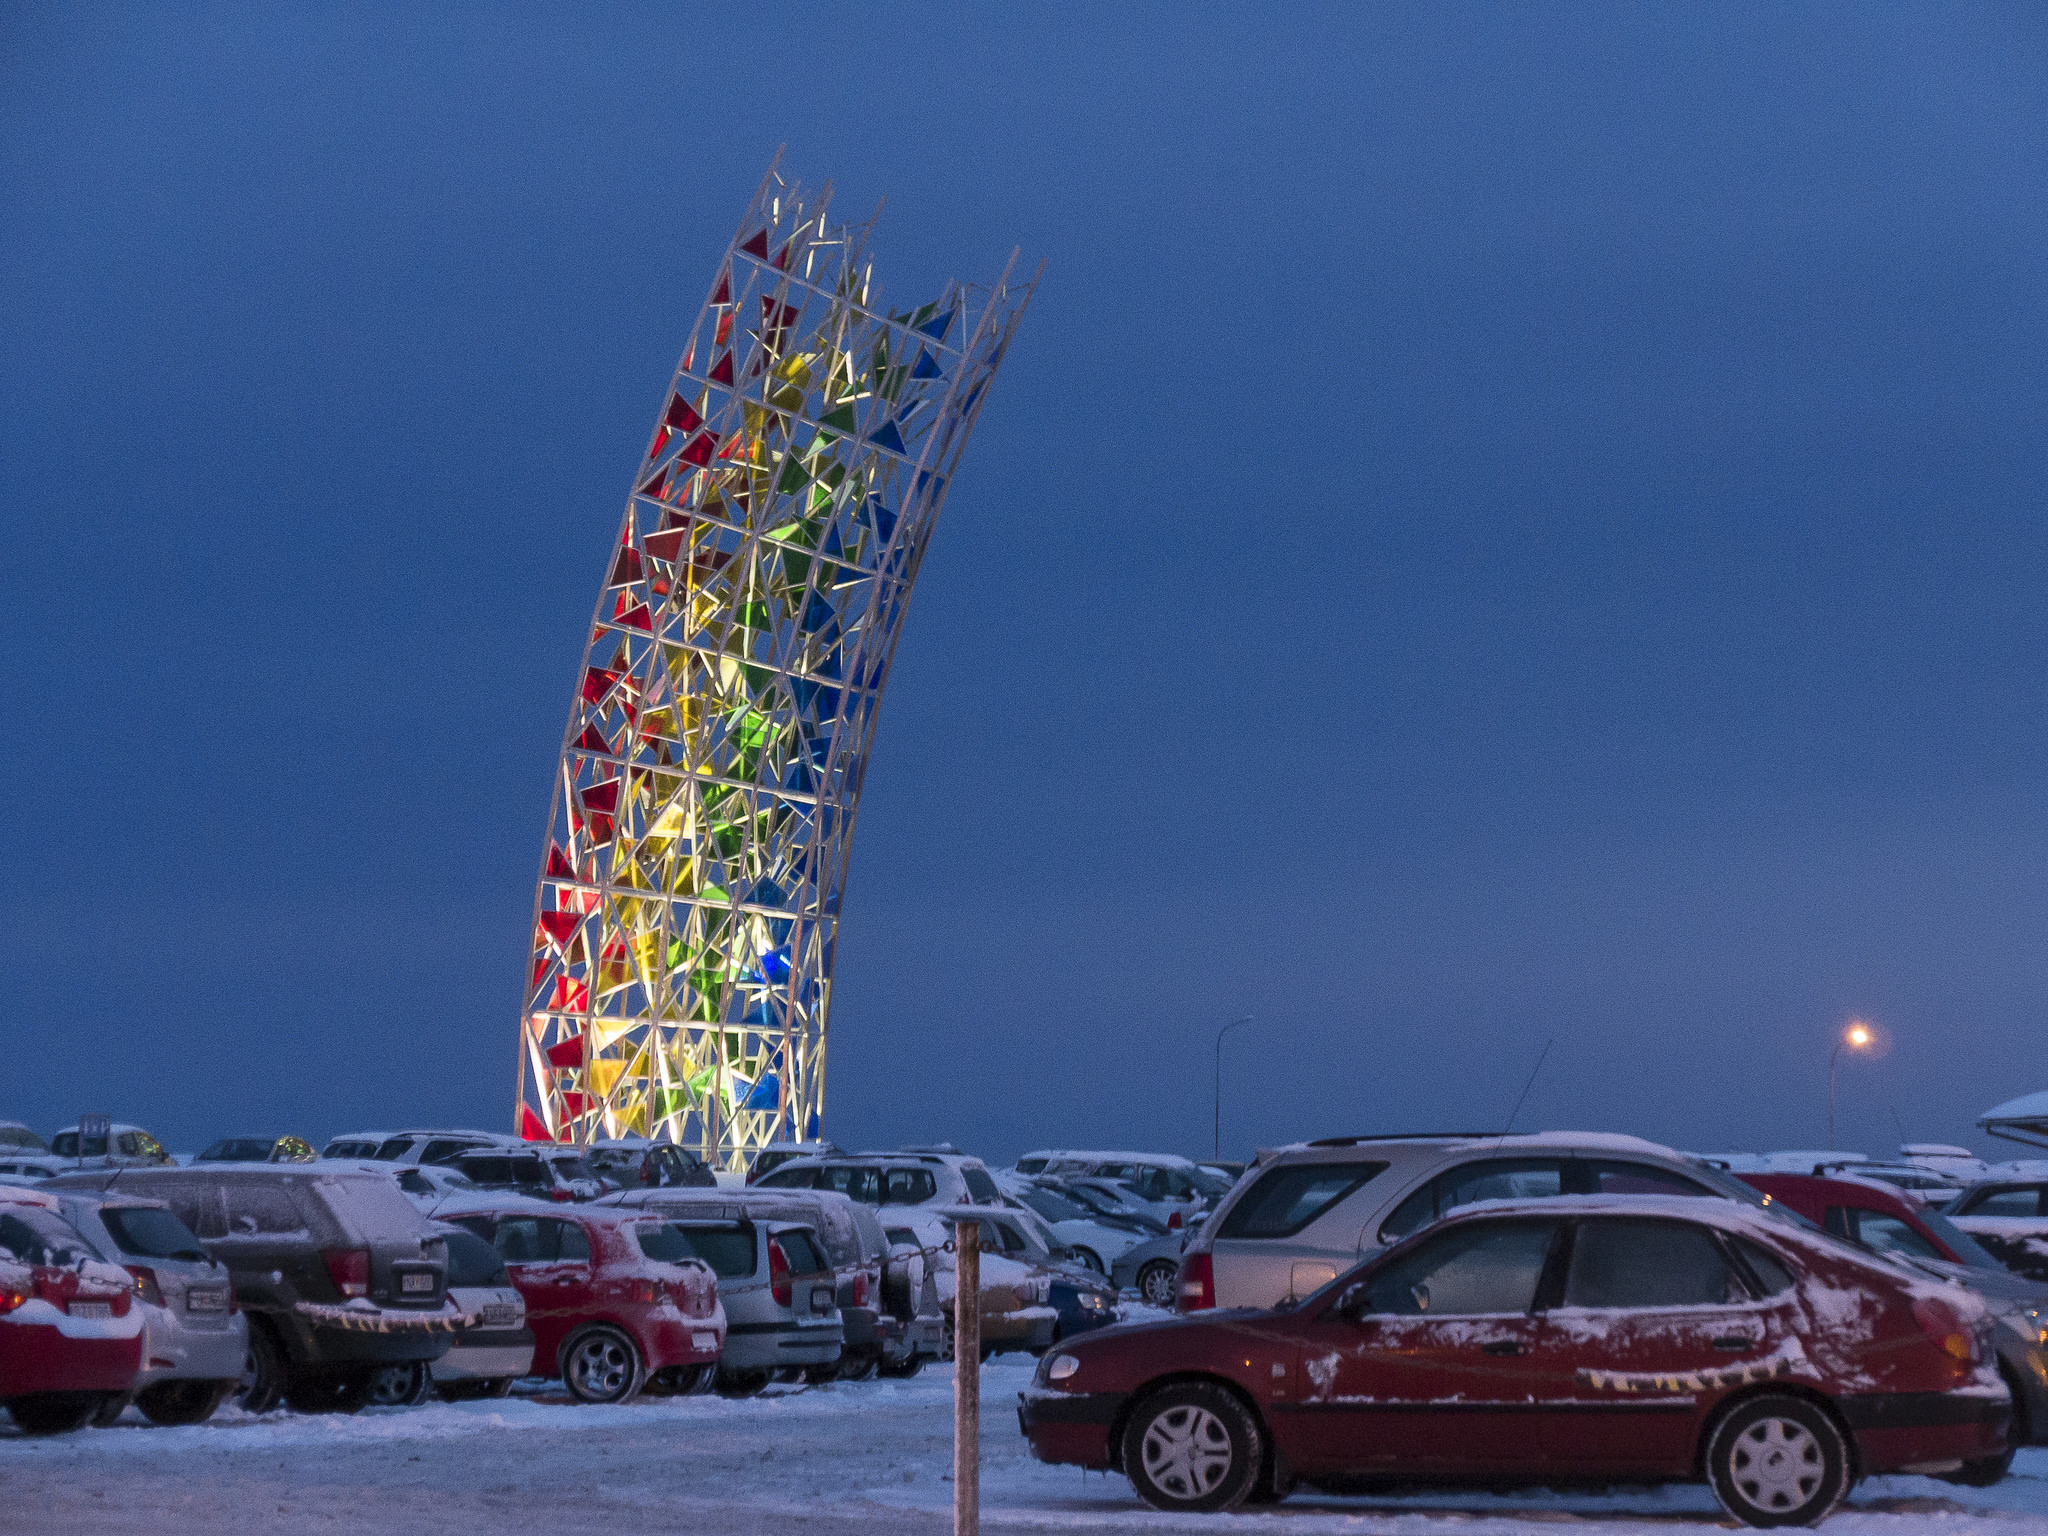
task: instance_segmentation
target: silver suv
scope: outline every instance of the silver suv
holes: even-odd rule
[[[1457,1208],[1485,1200],[1596,1194],[1665,1194],[1733,1199],[1752,1205],[1766,1203],[1756,1191],[1701,1161],[1636,1137],[1598,1133],[1545,1132],[1515,1135],[1433,1135],[1339,1138],[1289,1146],[1267,1154],[1241,1178],[1189,1245],[1182,1261],[1178,1308],[1270,1307],[1307,1295],[1359,1260]]]

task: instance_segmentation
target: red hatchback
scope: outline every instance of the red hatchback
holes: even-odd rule
[[[0,1200],[0,1400],[20,1428],[31,1435],[63,1432],[83,1427],[106,1405],[130,1392],[142,1363],[143,1316],[133,1305],[136,1284],[126,1270],[102,1261],[91,1244],[57,1212],[55,1198],[17,1188]]]
[[[1856,1478],[1876,1472],[1944,1470],[2003,1450],[2010,1397],[1994,1366],[1982,1307],[1966,1290],[1912,1279],[1829,1238],[1733,1202],[1644,1197],[1589,1197],[1489,1203],[1450,1216],[1286,1309],[1205,1313],[1089,1335],[1049,1354],[1019,1408],[1024,1431],[1040,1460],[1123,1470],[1146,1502],[1173,1511],[1218,1510],[1283,1495],[1297,1480],[1333,1492],[1392,1485],[1706,1480],[1734,1517],[1758,1526],[1812,1523],[1830,1512]]]
[[[572,1395],[585,1402],[620,1402],[644,1389],[671,1394],[708,1386],[723,1346],[727,1326],[713,1271],[691,1253],[687,1240],[671,1224],[646,1212],[549,1208],[526,1202],[480,1211],[471,1200],[468,1210],[437,1212],[438,1218],[466,1227],[494,1245],[527,1305],[527,1322],[535,1337],[535,1374],[561,1377]]]

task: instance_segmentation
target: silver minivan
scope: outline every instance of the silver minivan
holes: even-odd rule
[[[1752,1205],[1769,1203],[1753,1189],[1705,1163],[1637,1137],[1600,1133],[1545,1132],[1501,1135],[1433,1135],[1337,1138],[1289,1146],[1260,1156],[1188,1245],[1181,1264],[1178,1309],[1273,1306],[1305,1296],[1363,1258],[1453,1210],[1479,1201],[1593,1194],[1663,1194],[1733,1199]]]
[[[240,1383],[247,1349],[247,1323],[232,1307],[230,1271],[204,1253],[196,1236],[164,1202],[111,1193],[104,1198],[55,1190],[59,1212],[104,1255],[125,1267],[133,1279],[144,1322],[143,1366],[136,1376],[132,1399],[146,1417],[163,1426],[202,1423]],[[109,1423],[126,1404],[117,1400],[101,1420]]]

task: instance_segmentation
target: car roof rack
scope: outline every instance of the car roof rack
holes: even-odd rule
[[[1423,1132],[1386,1133],[1326,1138],[1309,1141],[1305,1145],[1318,1148],[1346,1147],[1378,1142],[1416,1140],[1473,1140],[1496,1139],[1509,1135],[1525,1135],[1531,1133],[1454,1131],[1427,1131]]]

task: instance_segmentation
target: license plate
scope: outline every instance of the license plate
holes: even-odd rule
[[[692,1348],[699,1353],[715,1351],[718,1347],[718,1335],[714,1332],[692,1332]]]
[[[821,1313],[832,1310],[836,1302],[836,1292],[830,1288],[821,1287],[812,1289],[811,1300],[813,1311]]]
[[[191,1289],[186,1292],[186,1305],[189,1313],[225,1313],[227,1306],[227,1293],[222,1290],[211,1290]]]
[[[67,1311],[69,1316],[86,1319],[110,1319],[112,1315],[111,1303],[105,1302],[79,1301],[74,1300],[68,1304]]]
[[[511,1327],[516,1323],[518,1316],[518,1308],[511,1304],[499,1303],[485,1305],[482,1315],[484,1323],[491,1327]]]
[[[401,1293],[431,1293],[434,1289],[434,1276],[430,1271],[419,1273],[405,1273],[400,1276]]]

